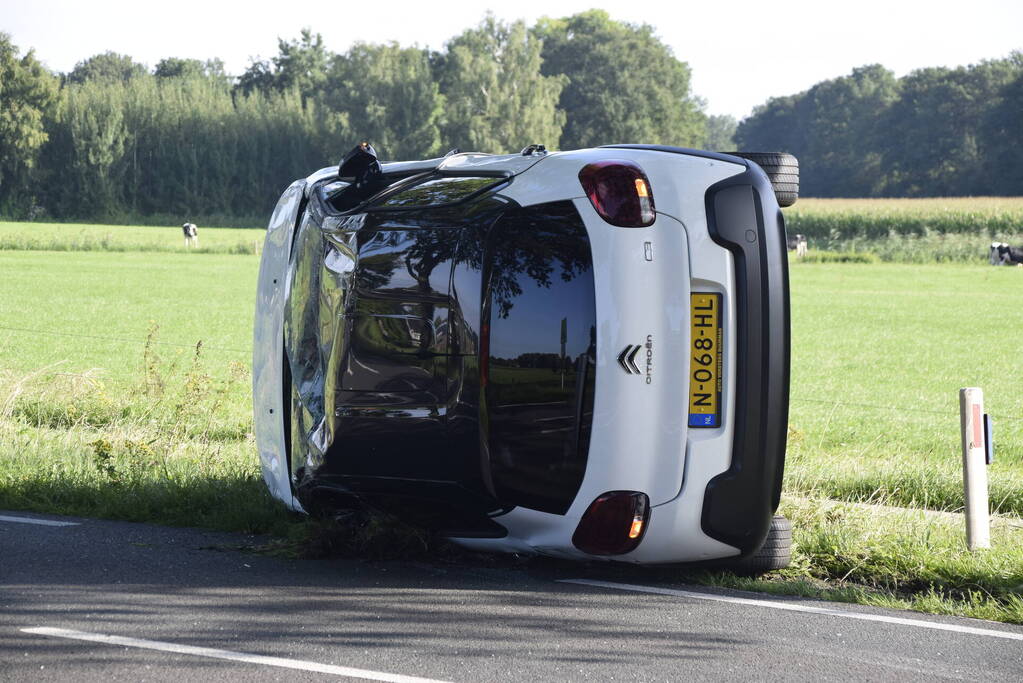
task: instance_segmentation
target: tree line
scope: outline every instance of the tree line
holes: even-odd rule
[[[390,44],[354,44],[345,54],[328,52],[320,36],[306,29],[294,40],[279,40],[277,56],[253,61],[241,76],[229,76],[220,60],[162,59],[151,71],[128,56],[108,52],[80,61],[69,73],[55,74],[43,67],[30,49],[24,53],[0,32],[0,217],[66,220],[261,223],[289,181],[336,162],[355,142],[370,140],[384,159],[430,158],[451,150],[514,152],[535,141],[560,150],[620,142],[644,142],[719,150],[788,151],[800,158],[803,196],[1023,195],[1023,53],[966,67],[921,69],[899,79],[881,65],[864,66],[795,95],[771,98],[738,124],[731,116],[706,116],[703,102],[690,91],[690,69],[646,26],[613,21],[604,11],[592,10],[564,18],[505,23],[490,16],[449,41],[440,52]]]
[[[1014,52],[1010,57],[957,68],[924,68],[899,78],[881,65],[864,66],[843,77],[823,81],[798,94],[770,99],[739,124],[734,137],[742,149],[788,151],[800,158],[802,195],[833,197],[1012,196],[1023,195],[1023,59],[1023,52]]]
[[[21,55],[7,34],[0,34],[0,216],[113,221],[165,216],[168,222],[263,219],[289,181],[331,164],[359,140],[371,140],[383,159],[431,158],[454,148],[497,153],[516,152],[532,142],[563,149],[637,140],[685,146],[706,146],[721,129],[703,113],[703,103],[690,92],[690,69],[646,26],[613,21],[604,11],[594,10],[559,19],[505,23],[490,16],[449,41],[441,52],[390,44],[356,44],[343,54],[328,52],[320,35],[306,29],[293,41],[280,40],[276,57],[254,61],[239,78],[230,77],[219,60],[164,59],[151,71],[128,56],[108,52],[85,59],[67,74],[49,73],[30,50]]]

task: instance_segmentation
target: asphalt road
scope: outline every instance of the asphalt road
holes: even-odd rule
[[[0,681],[101,681],[336,680],[354,676],[370,680],[411,681],[411,677],[451,681],[676,680],[953,680],[1016,681],[1023,679],[1023,628],[992,623],[670,584],[643,571],[602,575],[575,565],[455,566],[436,563],[289,560],[230,549],[253,543],[244,536],[125,523],[48,517],[0,511]],[[73,526],[42,526],[9,518],[80,522]],[[564,583],[578,579],[612,584]]]

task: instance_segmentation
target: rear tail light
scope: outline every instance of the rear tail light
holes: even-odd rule
[[[622,227],[645,227],[651,225],[655,218],[655,209],[653,196],[648,179],[640,167],[633,162],[624,160],[608,160],[589,164],[580,171],[579,179],[588,198],[599,215],[610,224]]]
[[[638,546],[644,535],[649,517],[649,500],[646,494],[632,491],[613,491],[601,495],[592,502],[584,514],[573,536],[572,541],[576,548],[592,555],[616,555],[628,553]]]

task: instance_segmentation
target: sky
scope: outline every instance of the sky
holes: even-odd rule
[[[605,9],[615,20],[652,25],[658,37],[692,68],[692,92],[704,100],[709,114],[728,114],[741,119],[770,97],[799,93],[819,81],[850,73],[854,67],[880,62],[900,76],[921,67],[963,65],[1006,56],[1014,50],[1023,50],[1023,0],[926,1],[870,0],[839,2],[800,0],[659,3],[618,0],[521,0],[499,3],[478,0],[358,2],[322,0],[318,2],[183,0],[156,3],[145,0],[0,0],[0,31],[10,34],[21,51],[34,47],[37,57],[52,70],[66,72],[85,58],[108,50],[129,55],[152,68],[162,57],[222,58],[230,74],[241,74],[253,58],[275,56],[278,38],[294,39],[305,26],[323,35],[328,50],[344,53],[354,42],[388,42],[440,49],[448,39],[479,23],[488,9],[504,21],[525,20],[529,25],[542,16],[562,17],[595,7]]]

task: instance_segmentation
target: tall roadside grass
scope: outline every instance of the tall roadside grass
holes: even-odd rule
[[[789,234],[805,234],[812,250],[847,254],[868,253],[885,262],[922,263],[946,262],[979,263],[988,259],[988,249],[992,241],[1023,244],[1023,198],[937,198],[933,199],[803,199],[784,213]],[[841,259],[819,259],[834,262]]]
[[[160,355],[155,326],[150,332],[136,376],[130,381],[113,385],[94,372],[62,372],[60,364],[19,376],[7,370],[0,380],[0,508],[192,526],[257,533],[277,531],[288,523],[286,513],[267,495],[256,460],[247,400],[249,370],[241,364],[232,364],[225,377],[217,379],[211,373],[200,342],[189,355]]]
[[[236,228],[245,229],[265,227],[270,209],[274,208],[272,203],[267,209],[268,213],[248,216],[237,216],[225,214],[195,215],[187,215],[171,213],[141,214],[133,214],[127,213],[85,220],[74,219],[55,222],[43,211],[34,211],[26,221],[10,216],[0,216],[0,223],[23,223],[41,225],[100,225],[120,227],[125,226],[141,226],[154,227],[179,226],[185,222],[192,222],[202,226],[222,228]]]
[[[118,226],[81,224],[12,223],[0,222],[0,251],[45,251],[68,252],[90,251],[107,252],[187,252],[205,254],[258,254],[262,247],[263,231],[241,228],[199,227],[199,247],[185,247],[181,227]]]

